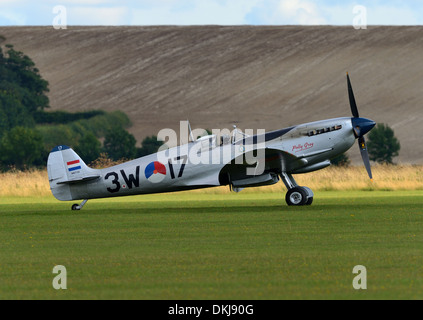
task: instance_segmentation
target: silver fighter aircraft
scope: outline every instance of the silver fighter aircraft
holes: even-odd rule
[[[105,169],[90,169],[79,156],[68,146],[57,146],[50,153],[47,164],[48,176],[52,193],[60,201],[83,200],[81,204],[74,204],[71,210],[80,210],[89,199],[145,194],[170,192],[227,185],[236,192],[245,188],[275,184],[281,179],[288,190],[285,199],[288,205],[299,206],[312,204],[314,193],[307,187],[299,186],[292,175],[306,173],[329,167],[331,159],[347,151],[357,139],[364,164],[371,180],[372,176],[364,135],[375,126],[375,122],[365,118],[360,119],[348,72],[347,81],[350,105],[353,117],[344,117],[303,124],[275,131],[249,136],[234,130],[232,135],[210,135],[173,148],[162,150],[155,154],[150,155]]]

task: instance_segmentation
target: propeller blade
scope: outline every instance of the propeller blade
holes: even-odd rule
[[[359,115],[356,102],[355,99],[352,87],[349,75],[347,74],[348,90],[350,106],[351,107],[351,111],[354,117],[358,119]]]
[[[347,73],[347,79],[349,99],[352,114],[354,118],[351,119],[354,133],[355,137],[358,138],[359,147],[362,159],[368,174],[369,178],[373,181],[373,177],[372,175],[370,163],[369,156],[365,140],[364,135],[368,132],[374,127],[375,123],[374,121],[368,119],[360,118],[350,79],[348,72]]]
[[[366,139],[362,136],[360,136],[358,140],[360,152],[366,169],[370,179],[373,180],[370,163],[369,157],[365,140]]]

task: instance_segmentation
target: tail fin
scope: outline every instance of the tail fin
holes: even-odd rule
[[[78,184],[88,181],[94,180],[100,177],[97,170],[89,168],[79,156],[69,147],[64,145],[62,146],[58,146],[53,149],[49,155],[47,165],[48,176],[51,190],[56,199],[65,201],[78,199],[80,197],[74,197],[72,193],[72,189],[71,185]]]

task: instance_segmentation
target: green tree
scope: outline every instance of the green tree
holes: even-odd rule
[[[135,143],[136,145],[136,140],[134,136],[121,127],[116,127],[111,129],[106,133],[104,143],[103,149],[108,155],[112,159],[116,161],[122,159],[133,159],[136,155],[136,150]]]
[[[43,79],[39,73],[39,70],[35,67],[35,63],[26,55],[21,52],[14,49],[13,45],[6,45],[7,49],[5,55],[0,47],[0,91],[6,92],[8,94],[19,100],[31,114],[38,110],[42,110],[49,106],[49,100],[46,94],[49,90],[47,81]]]
[[[163,142],[157,140],[157,136],[152,135],[154,136],[148,137],[146,137],[142,142],[142,147],[137,149],[137,157],[141,157],[152,154],[157,152],[159,148],[163,145]]]
[[[4,47],[0,47],[0,137],[15,126],[34,127],[35,123],[33,115],[36,110],[42,110],[50,105],[46,94],[48,91],[48,82],[42,78],[33,61],[21,52],[14,49],[12,44]],[[6,39],[0,35],[0,43]]]
[[[87,163],[89,163],[99,158],[101,151],[101,144],[100,142],[94,134],[90,132],[87,132],[86,134],[81,137],[78,144],[75,148],[75,150],[82,159]]]
[[[388,125],[384,124],[377,124],[375,128],[369,133],[367,146],[370,160],[375,161],[380,163],[384,163],[393,164],[393,158],[399,155],[400,143],[396,137],[395,138],[394,132]]]
[[[34,123],[33,119],[29,113],[19,100],[3,92],[0,92],[0,138],[6,132],[12,128],[16,126],[33,127]]]
[[[34,129],[17,126],[5,133],[0,141],[0,160],[4,166],[14,166],[19,169],[24,169],[32,166],[35,162],[40,160],[43,155],[43,147],[41,135]]]

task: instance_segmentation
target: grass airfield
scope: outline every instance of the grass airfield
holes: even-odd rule
[[[295,208],[286,206],[284,199],[285,192],[253,192],[248,190],[239,194],[203,191],[97,200],[90,200],[81,212],[70,211],[71,203],[57,201],[51,196],[1,197],[0,204],[0,299],[260,299],[423,299],[423,191],[316,191],[313,206]],[[55,275],[52,271],[55,265],[64,265],[67,271],[67,290],[55,290],[51,284]],[[367,268],[367,290],[354,290],[352,283],[355,275],[351,272],[357,264]]]

